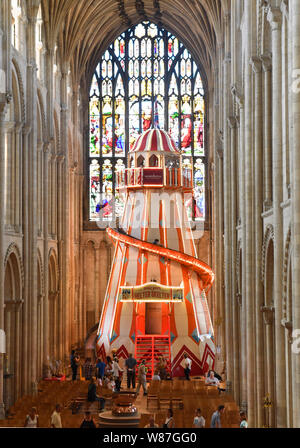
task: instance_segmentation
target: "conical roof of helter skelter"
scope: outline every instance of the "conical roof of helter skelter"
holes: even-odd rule
[[[135,144],[130,153],[151,152],[166,152],[175,154],[180,155],[180,151],[177,149],[176,144],[172,137],[164,130],[160,129],[149,129],[142,134],[137,140]]]

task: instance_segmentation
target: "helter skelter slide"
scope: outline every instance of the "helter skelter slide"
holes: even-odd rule
[[[192,361],[192,375],[198,375],[214,367],[215,355],[215,346],[213,340],[213,329],[207,301],[207,295],[214,281],[214,275],[210,267],[198,259],[186,207],[187,197],[191,197],[193,186],[193,167],[184,164],[182,156],[171,137],[164,130],[150,129],[140,136],[128,157],[128,168],[125,173],[116,173],[118,189],[126,195],[124,215],[118,230],[107,228],[108,234],[115,244],[115,251],[98,330],[96,343],[98,356],[102,358],[115,350],[119,358],[126,358],[130,352],[140,361],[146,358],[150,378],[158,359],[162,355],[167,360],[170,373],[173,377],[184,376],[183,367],[184,353],[188,354]]]

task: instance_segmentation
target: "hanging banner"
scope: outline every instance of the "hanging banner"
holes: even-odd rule
[[[139,286],[131,287],[127,287],[123,286],[120,288],[119,301],[124,302],[163,302],[167,303],[176,302],[182,302],[184,296],[183,292],[183,288],[175,287],[171,287],[154,283],[149,283]]]

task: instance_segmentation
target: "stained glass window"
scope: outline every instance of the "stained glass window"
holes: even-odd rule
[[[205,220],[205,146],[206,142],[205,127],[205,101],[204,90],[200,72],[190,53],[174,35],[150,22],[142,22],[123,33],[114,41],[104,53],[96,69],[91,82],[89,111],[90,129],[89,161],[90,171],[90,220],[96,221],[102,219],[109,221],[122,215],[124,207],[123,198],[115,189],[116,177],[123,179],[127,163],[126,156],[140,134],[155,125],[167,130],[171,134],[186,160],[194,169],[194,203],[191,214],[195,220]]]

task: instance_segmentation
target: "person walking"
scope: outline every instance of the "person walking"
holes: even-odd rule
[[[132,384],[132,388],[135,389],[136,385],[136,368],[137,362],[136,360],[131,353],[130,353],[128,358],[125,363],[125,364],[127,371],[127,387],[129,390]]]
[[[220,405],[218,408],[218,410],[213,414],[211,419],[211,423],[210,427],[213,428],[221,428],[221,415],[224,413],[225,407],[224,405]]]
[[[192,362],[190,358],[189,358],[187,354],[184,354],[184,359],[185,357],[184,363],[185,369],[184,367],[185,376],[187,380],[190,380],[190,375]]]
[[[39,417],[37,413],[37,409],[34,407],[32,407],[29,413],[26,417],[24,427],[29,428],[38,428],[39,426]]]
[[[60,404],[56,404],[54,412],[52,413],[51,420],[51,428],[62,428],[61,413],[61,406]]]
[[[139,393],[141,385],[143,387],[144,395],[147,395],[147,388],[146,369],[146,364],[145,366],[146,361],[144,360],[142,360],[140,366],[139,364],[138,373],[138,383],[136,393],[137,396]]]

